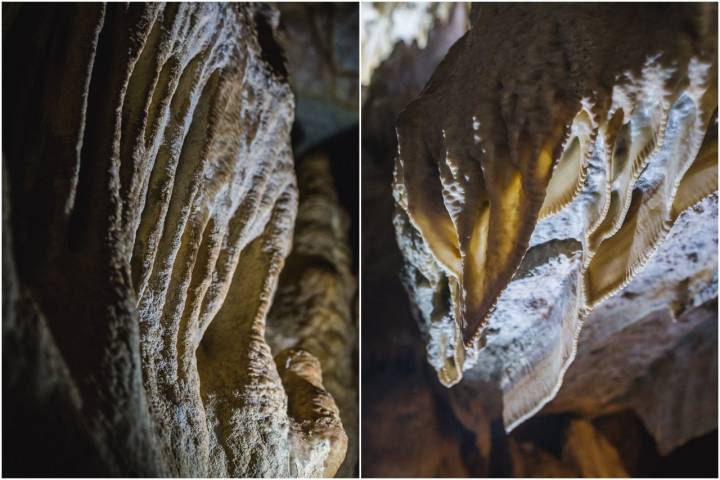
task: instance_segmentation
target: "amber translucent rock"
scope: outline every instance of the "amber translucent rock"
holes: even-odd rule
[[[513,438],[508,439],[510,459],[514,476],[541,478],[545,477],[624,478],[629,477],[627,470],[616,447],[595,428],[593,424],[585,419],[572,420],[563,434],[561,451],[559,456],[533,443],[520,441]]]
[[[588,315],[578,339],[577,354],[564,377],[562,386],[553,400],[544,408],[545,412],[571,411],[594,417],[625,409],[634,411],[654,438],[659,452],[664,455],[692,439],[708,433],[717,428],[717,383],[717,230],[707,226],[717,224],[717,197],[713,194],[681,214],[666,238],[644,269],[617,295],[602,303]]]
[[[508,430],[535,413],[558,392],[564,373],[574,358],[581,324],[591,310],[626,286],[644,268],[681,213],[716,190],[717,26],[715,5],[619,6],[595,5],[584,8],[524,5],[479,5],[474,10],[472,27],[450,50],[418,98],[408,105],[397,121],[398,142],[394,178],[397,241],[405,258],[403,278],[426,334],[428,358],[443,385],[452,386],[469,376],[472,382],[497,381],[503,392],[503,419]]]

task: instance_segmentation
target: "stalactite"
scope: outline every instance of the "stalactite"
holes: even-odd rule
[[[478,6],[471,29],[451,49],[417,100],[409,104],[396,122],[398,143],[394,176],[397,239],[405,258],[404,281],[426,330],[428,358],[443,385],[454,386],[466,375],[497,378],[503,391],[503,420],[509,430],[533,414],[555,395],[575,354],[578,334],[588,312],[627,285],[644,267],[683,210],[717,190],[715,124],[717,101],[717,34],[715,5],[577,8],[525,6]],[[523,325],[547,324],[525,342]],[[488,355],[501,361],[500,371],[488,363]],[[532,344],[530,351],[506,346]],[[632,27],[639,23],[653,27],[640,30]]]

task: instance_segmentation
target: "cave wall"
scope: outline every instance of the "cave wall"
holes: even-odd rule
[[[330,354],[321,362],[300,345],[274,351],[266,340],[266,319],[291,245],[298,209],[298,190],[290,139],[295,107],[282,50],[277,42],[278,10],[264,4],[133,4],[3,5],[3,272],[4,474],[167,476],[333,476],[346,456],[347,440],[337,403],[323,385],[322,368],[329,366]],[[334,375],[354,375],[347,367]]]
[[[442,449],[401,452],[398,462],[380,447],[372,449],[373,477],[414,471],[427,476],[459,475],[596,476],[601,474],[660,475],[664,472],[713,472],[712,444],[717,441],[717,290],[716,9],[708,4],[575,8],[474,4],[468,27],[437,66],[434,38],[446,30],[447,20],[431,18],[426,47],[399,41],[379,63],[363,93],[363,151],[363,212],[395,201],[395,243],[389,221],[371,213],[363,218],[363,231],[376,232],[371,248],[378,256],[363,273],[363,312],[371,311],[363,330],[363,401],[373,403],[372,416],[362,416],[366,430],[402,402],[408,421],[395,423],[397,436],[432,438]],[[628,419],[628,441],[606,426]],[[375,11],[372,22],[401,22],[392,12],[379,21]],[[526,216],[522,213],[537,194],[536,212]],[[399,298],[398,271],[410,298]],[[521,186],[516,190],[511,180],[521,171]],[[486,251],[485,270],[476,253]],[[527,234],[527,245],[513,236]],[[394,200],[386,184],[393,179]],[[431,402],[416,392],[430,392]]]

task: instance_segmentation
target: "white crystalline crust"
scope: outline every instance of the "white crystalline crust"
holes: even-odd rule
[[[273,353],[265,339],[265,322],[292,239],[297,209],[297,191],[290,135],[295,106],[282,59],[276,58],[273,31],[278,22],[277,12],[268,5],[201,3],[110,4],[65,5],[62,18],[49,18],[52,7],[13,11],[21,17],[52,24],[53,37],[38,33],[29,46],[58,61],[45,62],[42,55],[26,59],[42,92],[17,88],[36,109],[16,108],[19,136],[2,144],[10,179],[27,179],[11,183],[14,239],[28,239],[13,245],[22,279],[46,320],[81,400],[77,408],[102,464],[115,475],[196,477],[301,476],[334,475],[345,454],[347,441],[335,402],[323,387],[319,361],[301,349]],[[40,140],[22,144],[23,136]],[[7,79],[26,73],[22,68]]]
[[[716,31],[706,28],[704,7],[679,8],[677,14],[693,20],[698,31],[697,40],[668,39],[659,31],[643,39],[622,38],[610,32],[632,18],[640,18],[648,12],[611,13],[599,5],[596,12],[517,7],[480,9],[475,26],[452,49],[421,96],[404,111],[398,123],[398,152],[394,180],[398,244],[406,260],[403,278],[419,314],[427,340],[428,358],[446,387],[459,383],[466,371],[472,378],[497,382],[503,393],[503,418],[508,431],[532,415],[555,396],[574,357],[583,319],[598,305],[622,289],[647,264],[681,212],[717,190],[717,156],[714,117],[717,101]],[[533,75],[534,57],[522,62],[511,52],[525,52],[522,41],[535,35],[535,42],[549,42],[549,59],[556,48],[572,59],[568,76],[560,70],[534,83],[527,79]],[[617,48],[628,48],[622,64],[598,70],[598,63]],[[561,34],[541,29],[544,22],[556,23]],[[508,63],[499,62],[496,47],[501,46]],[[515,44],[504,40],[518,30]],[[668,20],[665,29],[680,28]]]

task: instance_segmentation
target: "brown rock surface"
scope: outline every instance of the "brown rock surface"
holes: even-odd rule
[[[319,361],[306,352],[283,353],[277,366],[265,337],[265,321],[292,238],[298,198],[290,142],[294,104],[274,35],[278,12],[264,5],[176,4],[3,6],[4,65],[3,153],[4,167],[3,346],[4,392],[18,393],[4,404],[4,419],[20,417],[2,433],[12,432],[4,473],[152,476],[332,476],[342,460],[347,442],[334,401],[322,386]]]
[[[595,429],[591,423],[585,420],[573,420],[570,425],[567,432],[562,454],[563,460],[567,463],[575,466],[582,477],[601,478],[615,477],[625,478],[629,476],[615,447]]]
[[[579,472],[570,466],[564,464],[558,459],[548,452],[528,442],[520,442],[511,438],[508,441],[513,476],[521,478],[574,478],[579,476]]]
[[[358,412],[357,381],[354,373],[357,341],[357,325],[355,309],[357,283],[351,271],[351,253],[348,246],[348,234],[349,220],[346,212],[339,206],[327,156],[316,153],[302,159],[298,167],[298,179],[300,200],[295,228],[293,249],[281,274],[275,301],[268,318],[267,340],[274,352],[291,347],[305,350],[317,358],[322,366],[325,387],[337,402],[348,441],[348,453],[339,476],[352,476],[357,465]]]
[[[398,150],[394,181],[398,243],[405,259],[403,278],[426,332],[428,358],[443,385],[452,386],[468,375],[472,382],[497,382],[503,392],[502,418],[509,430],[533,414],[555,395],[576,352],[576,338],[586,315],[598,304],[624,287],[644,266],[665,237],[680,213],[717,189],[715,124],[717,63],[716,54],[717,31],[713,7],[696,4],[691,6],[616,7],[600,6],[581,8],[521,6],[480,6],[471,30],[451,48],[418,99],[407,106],[398,121]],[[641,31],[630,26],[639,22],[650,27]]]
[[[660,454],[666,454],[691,439],[717,429],[717,389],[707,387],[717,383],[717,230],[707,228],[708,224],[717,223],[717,199],[713,195],[681,215],[665,241],[643,271],[616,296],[608,300],[591,313],[578,340],[578,352],[555,399],[546,407],[545,411],[574,411],[593,417],[629,408],[636,411],[656,440]]]
[[[643,476],[713,474],[717,423],[717,314],[714,301],[717,296],[717,150],[715,137],[716,11],[708,5],[584,8],[573,27],[553,17],[552,6],[534,12],[532,5],[503,6],[473,5],[472,30],[454,45],[426,88],[421,89],[435,51],[432,36],[443,28],[430,28],[427,49],[400,44],[375,71],[363,102],[363,254],[370,259],[363,262],[363,402],[374,407],[362,414],[368,429],[406,400],[394,388],[432,397],[432,410],[408,412],[408,421],[392,423],[397,438],[412,438],[417,424],[461,423],[453,437],[432,440],[443,447],[434,451],[406,446],[401,453],[385,446],[386,438],[363,437],[363,443],[377,441],[372,463],[379,474],[405,475],[416,468],[431,476],[437,463],[452,458],[471,475],[579,476],[584,470]],[[409,107],[400,122],[400,156],[417,182],[416,193],[443,210],[462,204],[459,185],[467,179],[467,199],[473,200],[480,176],[492,188],[498,185],[486,170],[507,168],[510,147],[500,148],[508,156],[490,158],[475,145],[473,113],[478,118],[477,132],[482,148],[487,140],[532,146],[531,138],[521,132],[535,121],[549,123],[547,115],[532,116],[536,90],[563,88],[563,82],[523,75],[523,70],[546,72],[546,50],[557,48],[563,57],[571,86],[604,65],[600,77],[617,68],[632,74],[615,76],[587,95],[577,95],[583,115],[572,114],[565,125],[577,141],[563,137],[559,151],[550,150],[554,164],[536,219],[531,220],[529,239],[487,318],[484,342],[463,346],[464,354],[455,355],[459,342],[448,272],[421,227],[401,211],[394,221],[405,266],[402,277],[411,294],[409,307],[397,288],[398,257],[386,228],[388,158],[396,153],[395,130],[387,125],[409,98],[421,91],[419,100]],[[405,386],[415,375],[411,360],[426,356],[442,382],[457,364],[463,379],[447,390],[427,377]],[[533,53],[521,39],[531,31],[551,44]],[[474,217],[468,206],[466,219],[445,232],[451,240],[465,227],[471,236]],[[467,455],[471,442],[488,469],[475,471]],[[573,435],[578,445],[566,445],[572,422],[593,426]],[[416,149],[403,158],[403,132]],[[597,423],[619,425],[612,436]],[[427,228],[441,230],[443,223],[432,217]],[[670,60],[674,56],[695,56],[699,62]],[[396,198],[411,195],[396,183]],[[622,119],[608,114],[613,103],[616,112],[623,110]],[[565,19],[579,13],[563,6]],[[623,30],[617,34],[601,34],[602,28]],[[498,123],[483,122],[480,113],[485,113]],[[657,16],[658,22],[639,21],[645,16]],[[533,434],[515,435],[527,425]],[[500,215],[498,223],[508,222],[512,215]],[[485,83],[488,75],[503,84]],[[453,458],[452,443],[462,454]],[[521,134],[503,136],[506,128]],[[499,247],[520,245],[506,240]],[[589,54],[607,48],[604,55]],[[684,32],[667,36],[675,28]]]
[[[516,439],[512,437],[508,438],[509,453],[513,476],[518,477],[549,477],[624,478],[629,476],[617,449],[610,441],[587,420],[575,419],[570,421],[563,434],[561,451],[557,455],[532,442]]]

